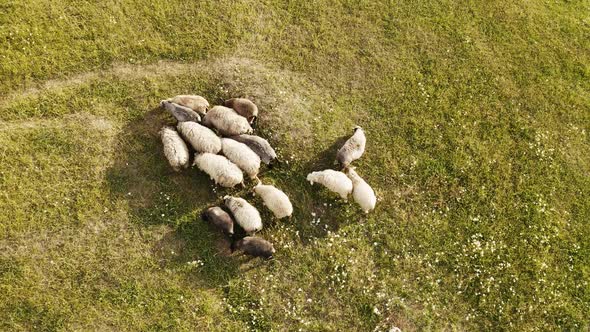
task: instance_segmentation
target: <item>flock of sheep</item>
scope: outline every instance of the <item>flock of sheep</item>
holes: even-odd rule
[[[278,156],[266,139],[251,134],[258,115],[258,108],[253,102],[245,98],[233,98],[209,109],[209,103],[205,98],[195,95],[180,95],[160,102],[160,106],[170,113],[178,122],[176,129],[170,126],[164,126],[160,131],[165,156],[173,169],[178,172],[190,166],[189,146],[196,151],[193,164],[209,175],[216,184],[225,187],[233,187],[239,184],[244,185],[243,173],[258,182],[253,191],[261,197],[266,207],[279,219],[292,216],[293,207],[287,195],[279,189],[271,185],[263,185],[258,176],[261,162],[269,166]],[[366,140],[363,130],[357,126],[353,134],[337,153],[337,160],[346,173],[330,169],[309,173],[306,178],[311,184],[318,183],[339,194],[345,201],[350,193],[366,214],[375,207],[376,197],[372,188],[349,165],[364,154]],[[262,221],[259,211],[244,199],[239,197],[224,196],[224,205],[227,210],[218,206],[210,207],[203,212],[202,217],[231,237],[234,235],[234,221],[249,235],[231,243],[231,252],[238,250],[255,257],[271,258],[275,250],[272,244],[254,234],[262,229]]]

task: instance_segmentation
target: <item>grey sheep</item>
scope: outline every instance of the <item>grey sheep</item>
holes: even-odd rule
[[[189,121],[196,122],[200,122],[201,118],[198,113],[190,108],[172,102],[165,100],[160,101],[160,106],[169,112],[173,116],[175,117],[178,122],[185,122]]]
[[[271,146],[267,140],[258,136],[245,134],[240,135],[232,136],[230,138],[245,144],[257,154],[260,158],[262,162],[268,165],[277,158],[276,152]]]

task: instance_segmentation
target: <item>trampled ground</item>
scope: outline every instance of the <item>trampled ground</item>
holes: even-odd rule
[[[222,330],[387,331],[396,326],[404,330],[585,330],[590,323],[590,5],[583,1],[387,1],[198,1],[112,1],[90,2],[0,1],[0,294],[0,330]],[[175,175],[164,159],[156,131],[173,120],[156,106],[161,99],[186,92],[203,95],[211,102],[232,96],[249,96],[261,108],[260,129],[286,162],[260,176],[288,193],[296,209],[291,221],[275,221],[248,189],[215,189],[208,177],[194,169]],[[229,192],[251,199],[263,213],[265,228],[260,235],[274,242],[277,252],[273,261],[250,260],[226,253],[224,240],[198,218],[201,211]],[[332,167],[336,149],[357,124],[366,129],[367,152],[357,163],[357,170],[375,189],[379,198],[377,209],[366,217],[355,204],[346,204],[305,181],[307,172]]]

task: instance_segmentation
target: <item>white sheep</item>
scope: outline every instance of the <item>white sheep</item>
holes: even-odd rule
[[[221,141],[219,137],[210,129],[197,123],[193,122],[180,122],[177,126],[178,130],[182,135],[191,145],[196,151],[201,152],[207,152],[211,153],[216,154],[221,150]]]
[[[260,165],[260,157],[246,145],[229,138],[221,138],[222,146],[222,152],[224,156],[225,156],[239,167],[252,179],[256,178],[259,171]]]
[[[361,127],[357,126],[354,129],[354,133],[337,152],[337,160],[343,168],[349,167],[350,163],[360,158],[363,154],[365,150],[366,140],[365,134]]]
[[[286,217],[290,217],[293,212],[293,207],[287,195],[282,191],[275,187],[271,185],[263,185],[259,180],[258,184],[254,188],[255,193],[261,196],[263,200],[264,204],[268,209],[272,211],[276,218],[280,219]]]
[[[209,110],[203,118],[203,123],[207,126],[216,128],[222,135],[227,136],[238,135],[252,132],[253,130],[246,118],[241,116],[235,111],[233,109],[222,106],[216,106]]]
[[[257,154],[261,159],[261,161],[268,165],[277,157],[276,153],[267,140],[258,136],[245,134],[240,135],[232,136],[230,138],[245,144]]]
[[[196,95],[178,95],[174,97],[167,100],[169,101],[186,107],[188,107],[197,112],[202,116],[206,114],[208,110],[209,106],[209,102],[203,97]]]
[[[179,171],[183,168],[187,168],[189,165],[189,153],[187,145],[174,128],[169,126],[165,126],[159,131],[162,141],[163,145],[164,153],[169,163],[175,171]]]
[[[193,165],[195,165],[201,170],[208,174],[215,183],[225,187],[233,187],[238,184],[243,184],[243,175],[241,169],[233,163],[223,156],[210,153],[200,153],[195,155],[195,159]]]
[[[167,100],[163,100],[160,102],[160,106],[168,111],[171,115],[175,117],[178,122],[192,121],[193,122],[200,122],[201,119],[198,113],[191,109],[191,108],[174,103]]]
[[[261,230],[263,226],[260,215],[257,209],[246,201],[246,200],[238,197],[228,196],[224,196],[224,202],[225,206],[230,210],[236,222],[243,228],[246,233],[250,234]]]
[[[376,196],[373,189],[358,175],[354,169],[354,167],[347,168],[347,176],[352,180],[353,188],[352,195],[354,199],[361,207],[365,213],[367,213],[375,208],[376,202]]]
[[[256,119],[258,115],[258,108],[253,102],[248,99],[244,98],[230,98],[232,99],[225,100],[223,104],[225,106],[233,109],[240,115],[246,118],[251,125]]]
[[[325,169],[327,170],[313,172],[307,175],[307,179],[312,185],[316,182],[321,184],[330,190],[337,193],[341,196],[344,201],[347,201],[348,194],[352,193],[353,185],[350,179],[342,172],[329,169]]]

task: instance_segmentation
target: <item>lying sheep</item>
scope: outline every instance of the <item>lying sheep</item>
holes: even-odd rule
[[[201,120],[199,114],[190,108],[172,102],[165,100],[160,101],[160,106],[168,111],[171,115],[175,117],[178,122],[187,122],[185,121],[200,122]]]
[[[365,150],[366,140],[365,134],[361,127],[357,126],[354,129],[354,133],[337,152],[337,160],[343,169],[347,167],[351,164],[350,163],[360,158],[363,154]]]
[[[260,165],[260,159],[258,155],[250,149],[247,145],[228,138],[222,138],[222,152],[224,156],[225,156],[239,167],[252,179],[256,178],[259,171]]]
[[[221,141],[219,137],[210,129],[199,124],[194,122],[180,122],[177,126],[178,130],[182,135],[191,145],[196,151],[201,152],[207,152],[211,153],[216,154],[221,150]]]
[[[268,259],[272,258],[272,257],[275,252],[273,245],[269,242],[261,238],[250,236],[248,236],[236,242],[232,243],[231,248],[232,252],[237,251],[241,251],[246,254],[255,257],[262,257]]]
[[[260,195],[263,200],[264,204],[268,209],[272,211],[276,218],[280,219],[286,217],[290,217],[293,212],[293,207],[287,195],[282,191],[275,187],[271,185],[264,185],[259,181],[258,185],[254,186],[254,190],[256,194]]]
[[[203,123],[207,126],[216,128],[222,135],[227,136],[238,135],[246,133],[251,133],[253,130],[247,120],[247,119],[241,116],[232,109],[222,106],[216,106],[209,110],[203,118]]]
[[[252,135],[243,134],[241,135],[231,136],[230,138],[245,144],[257,154],[261,159],[261,161],[268,165],[277,157],[276,153],[267,140],[258,136]]]
[[[210,153],[200,153],[195,155],[194,165],[195,165],[201,170],[208,174],[215,183],[225,187],[233,187],[238,184],[243,184],[243,175],[241,170],[233,163],[223,156]]]
[[[230,236],[234,234],[234,223],[232,217],[226,212],[221,208],[216,206],[209,208],[201,215],[202,219],[209,222]]]
[[[342,172],[329,169],[321,171],[313,172],[307,175],[307,179],[312,185],[316,182],[322,184],[330,190],[337,193],[341,196],[344,201],[347,201],[347,197],[352,191],[353,185],[350,179]]]
[[[257,209],[242,198],[229,196],[224,196],[224,202],[225,206],[230,210],[234,218],[239,225],[244,229],[246,233],[250,234],[258,231],[262,229],[262,223],[260,215]]]
[[[179,171],[183,168],[187,168],[189,165],[189,153],[188,148],[186,144],[174,128],[169,126],[165,126],[159,131],[162,141],[165,155],[169,163],[175,171]]]
[[[375,208],[376,202],[376,197],[374,192],[372,188],[358,175],[354,169],[354,167],[347,168],[347,176],[352,180],[353,188],[352,195],[354,199],[361,207],[365,213],[367,213]]]
[[[209,106],[209,102],[204,98],[200,96],[196,95],[179,95],[172,98],[168,99],[168,101],[190,108],[198,113],[203,116],[207,113]]]
[[[253,102],[248,99],[244,98],[232,98],[224,101],[223,104],[225,106],[234,109],[238,114],[246,118],[250,124],[254,123],[257,117],[258,113],[258,108]]]

